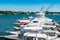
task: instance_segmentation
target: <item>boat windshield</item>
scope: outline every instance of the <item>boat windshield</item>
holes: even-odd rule
[[[55,36],[56,33],[54,32],[46,32],[45,34],[49,36]]]
[[[33,33],[42,33],[43,34],[44,33],[43,30],[34,30],[36,31],[32,30],[25,30],[25,34],[26,32]]]

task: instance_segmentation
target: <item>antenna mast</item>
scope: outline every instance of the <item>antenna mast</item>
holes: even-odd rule
[[[43,12],[44,10],[44,4],[43,4],[40,10],[40,12]]]
[[[38,13],[39,17],[45,17],[44,8],[44,4],[43,4],[40,10],[40,13]]]

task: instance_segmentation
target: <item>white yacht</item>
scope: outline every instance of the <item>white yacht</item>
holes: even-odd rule
[[[24,18],[20,20],[21,19],[17,20],[17,23],[14,23],[15,25],[19,27],[27,25],[33,18],[34,17],[30,16],[27,18],[22,17]]]
[[[57,39],[57,35],[58,36],[55,29],[56,29],[56,23],[51,21],[53,21],[53,20],[46,17],[45,18],[45,13],[43,12],[39,12],[41,13],[37,13],[39,14],[38,17],[35,18],[30,21],[28,21],[29,23],[23,26],[24,27],[20,30],[20,34],[18,31],[15,35],[18,35],[15,37],[18,37],[18,39],[23,40],[53,40]],[[12,35],[10,35],[9,37],[10,39]],[[8,38],[6,35],[5,38]],[[15,39],[14,36],[13,38]],[[21,23],[21,20],[20,21]],[[25,21],[24,20],[24,22],[25,22]],[[26,20],[26,22],[27,22],[27,21]],[[21,27],[22,27],[22,26],[21,25]],[[13,32],[12,31],[12,33],[13,33]]]
[[[14,30],[12,31],[5,31],[8,33],[14,35],[19,33],[20,32],[20,28],[18,27],[14,27]]]
[[[55,40],[56,39],[58,35],[56,33],[56,29],[55,31],[56,27],[56,25],[53,21],[52,23],[53,20],[46,17],[45,18],[45,13],[44,12],[40,12],[38,16],[38,17],[35,18],[31,20],[28,24],[24,25],[20,32],[21,33],[16,33],[18,38],[18,39],[25,40]],[[21,19],[20,22],[22,21]],[[10,35],[9,37],[11,38]],[[25,21],[24,20],[24,22],[25,22]],[[27,22],[27,21],[26,20],[26,22]],[[11,34],[11,36],[12,36],[12,35]],[[6,36],[6,38],[7,38],[7,37]]]
[[[22,30],[24,31],[20,32],[19,36],[21,36],[19,37],[25,40],[55,40],[57,38],[56,29],[55,31],[56,26],[54,22],[51,21],[53,20],[45,17],[45,13],[44,12],[40,12],[38,17],[34,18],[32,21],[31,20],[29,24],[25,25],[23,29]],[[49,30],[49,31],[48,32],[48,30]],[[22,33],[23,33],[23,34],[22,35]]]
[[[18,26],[13,28],[15,29],[12,31],[6,31],[6,32],[11,34],[13,35],[4,36],[2,37],[9,39],[16,39],[17,40],[18,35],[23,27],[28,24],[33,17],[31,16],[30,15],[29,19],[24,18],[21,20],[16,21],[19,23],[13,23]]]
[[[23,18],[22,20],[19,19],[19,20],[17,20],[17,23],[14,23],[14,25],[15,25],[13,29],[13,31],[6,31],[7,33],[10,33],[10,34],[18,34],[19,31],[21,30],[21,27],[22,27],[28,24],[30,22],[30,19],[34,18],[31,15],[28,20],[28,18]],[[15,26],[17,26],[15,27]]]

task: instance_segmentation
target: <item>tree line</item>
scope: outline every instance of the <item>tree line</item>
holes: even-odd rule
[[[18,11],[19,12],[13,11],[0,11],[0,14],[16,14],[14,15],[19,14],[34,14],[39,12],[32,12],[26,11],[28,12]]]
[[[19,12],[15,11],[0,11],[0,14],[10,14],[8,15],[13,14],[15,15],[20,14],[35,14],[40,12],[32,12],[26,11],[28,12],[18,11]],[[51,12],[47,11],[44,13],[49,14],[60,14],[60,12]]]

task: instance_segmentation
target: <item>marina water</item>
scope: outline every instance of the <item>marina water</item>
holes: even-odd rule
[[[18,19],[22,19],[23,17],[28,18],[30,16],[36,17],[37,16],[33,14],[29,15],[23,14],[19,14],[21,15],[0,15],[0,35],[7,35],[6,31],[12,31],[14,26],[14,22],[15,24]],[[46,13],[46,17],[50,18],[57,22],[60,22],[60,13],[58,16],[57,14],[55,15],[49,14],[51,15],[47,14]]]

